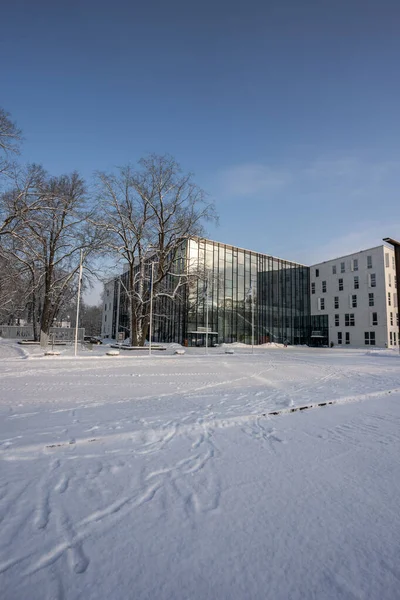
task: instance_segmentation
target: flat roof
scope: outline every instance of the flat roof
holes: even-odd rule
[[[310,265],[310,267],[313,267],[327,263],[337,261],[344,258],[348,258],[350,256],[364,252],[370,252],[377,249],[382,248],[386,248],[393,251],[393,248],[385,244],[384,244],[379,245],[374,247],[356,251],[345,255],[334,257],[334,258],[323,261]]]
[[[298,266],[308,267],[309,266],[295,261],[286,259],[268,254],[236,246],[215,240],[210,239],[205,237],[195,236],[188,236],[187,239],[191,239],[219,244],[226,247],[246,252],[263,256],[294,264]]]

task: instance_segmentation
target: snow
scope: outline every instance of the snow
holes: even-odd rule
[[[341,349],[275,348],[235,348],[235,354],[226,356],[224,348],[202,349],[187,348],[185,356],[174,356],[174,349],[149,357],[135,352],[109,359],[104,345],[73,358],[71,348],[61,349],[61,356],[46,356],[37,348],[23,348],[2,339],[0,345],[0,587],[2,600],[215,599],[369,599],[392,600],[399,597],[400,540],[400,359],[394,352]],[[333,405],[290,413],[294,407],[314,406],[323,401]],[[279,416],[267,416],[271,411],[284,411]]]

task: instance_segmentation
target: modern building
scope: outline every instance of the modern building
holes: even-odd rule
[[[191,279],[181,294],[174,300],[163,297],[155,300],[153,327],[153,341],[177,342],[189,345],[204,345],[207,330],[209,344],[228,342],[252,343],[253,335],[255,344],[271,341],[298,344],[308,343],[310,334],[310,291],[309,267],[293,262],[225,244],[200,238],[189,238],[182,243],[182,269],[187,272],[195,270],[199,276]],[[116,338],[119,331],[129,333],[128,305],[126,294],[126,273],[105,284],[105,290],[102,335]]]
[[[327,345],[331,344],[351,347],[374,346],[394,348],[399,344],[399,323],[395,255],[393,248],[383,245],[327,261],[308,267],[301,264],[202,238],[191,238],[183,241],[178,260],[184,275],[196,270],[197,276],[189,279],[179,295],[173,300],[167,297],[154,299],[153,341],[182,343],[189,345],[204,345],[207,330],[209,344],[227,342],[262,343],[287,341],[291,344]],[[102,333],[106,338],[129,337],[127,285],[127,272],[105,284]]]
[[[393,248],[383,245],[313,265],[310,269],[311,297],[311,315],[325,315],[328,319],[328,341],[338,345],[354,347],[373,346],[394,348],[398,345],[399,320],[395,257]]]

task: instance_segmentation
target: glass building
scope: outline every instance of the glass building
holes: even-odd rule
[[[187,278],[187,282],[173,299],[165,295],[154,300],[153,341],[170,342],[200,346],[205,344],[205,331],[209,332],[208,344],[239,342],[251,344],[254,330],[254,344],[270,342],[304,344],[309,343],[311,323],[310,319],[309,268],[296,263],[221,243],[200,238],[191,238],[183,241],[176,258],[176,273],[181,273]],[[123,274],[119,286],[115,279],[113,313],[113,337],[116,337],[116,329],[129,333],[128,304],[125,290],[127,274]],[[175,288],[177,274],[165,283],[167,287]]]
[[[202,272],[202,276],[188,286],[186,304],[184,339],[190,345],[203,345],[205,336],[202,332],[208,326],[210,343],[235,342],[252,343],[253,322],[254,324],[254,343],[277,342],[281,343],[287,341],[292,344],[308,343],[310,311],[309,290],[309,268],[292,262],[228,245],[204,239],[189,239],[187,243],[187,255],[189,267],[194,264]]]

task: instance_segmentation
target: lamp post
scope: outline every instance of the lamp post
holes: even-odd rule
[[[400,351],[400,322],[399,311],[400,289],[400,242],[392,238],[384,238],[383,241],[389,243],[394,246],[395,259],[396,271],[396,282],[397,304],[397,319],[399,324],[398,333],[398,337],[399,353]]]

